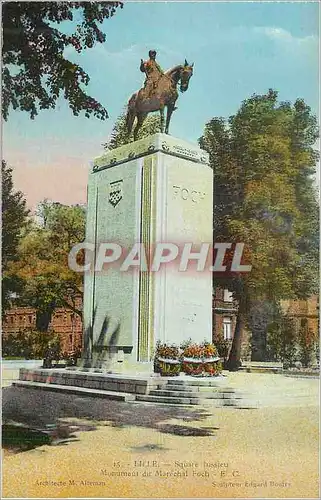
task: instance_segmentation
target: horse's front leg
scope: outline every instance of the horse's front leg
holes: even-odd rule
[[[160,110],[161,124],[160,122],[161,128],[161,133],[164,133],[164,124],[165,120],[164,119],[164,106],[165,108],[164,104],[161,104],[160,106]]]
[[[167,111],[166,122],[165,133],[168,134],[169,132],[169,126],[171,118],[171,116],[173,112],[176,108],[175,107],[175,103],[172,103],[167,105]]]

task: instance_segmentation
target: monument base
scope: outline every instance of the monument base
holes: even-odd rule
[[[92,372],[93,371],[105,373],[112,373],[121,374],[125,373],[132,374],[139,374],[144,373],[152,375],[154,371],[154,365],[152,361],[148,362],[137,362],[130,356],[126,356],[122,362],[117,361],[117,355],[111,358],[107,355],[105,359],[99,361],[99,363],[95,362],[91,359],[82,359],[79,367],[80,371]]]
[[[167,404],[196,405],[220,407],[224,406],[244,408],[248,405],[237,391],[226,386],[226,377],[220,376],[200,379],[183,374],[177,377],[162,377],[158,374],[136,374],[122,373],[124,374],[85,372],[80,370],[54,369],[20,369],[19,380],[12,384],[17,387],[73,394],[83,397],[97,397],[119,401],[130,402],[143,402]]]
[[[199,251],[199,246],[204,243],[211,246],[212,240],[212,215],[213,173],[208,163],[208,155],[196,145],[164,134],[156,134],[110,151],[94,161],[93,169],[89,176],[86,240],[94,249],[87,252],[88,262],[93,262],[89,271],[85,273],[84,292],[84,367],[102,368],[107,365],[113,370],[119,361],[133,364],[151,362],[154,356],[157,341],[179,344],[189,339],[199,342],[212,340],[212,272],[210,268],[212,261],[210,254],[204,271],[196,272],[195,259],[184,273],[179,267],[179,258],[167,265],[162,264],[157,270],[151,268],[152,255],[158,244],[173,244],[181,253],[185,244],[192,245],[191,253]],[[140,268],[134,265],[122,267],[135,245],[142,245],[149,266],[145,269],[142,259]],[[121,250],[121,256],[111,264],[103,262],[101,268],[96,256],[104,261],[108,244],[117,245]]]

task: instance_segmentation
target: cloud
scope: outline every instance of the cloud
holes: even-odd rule
[[[277,26],[239,26],[228,29],[215,29],[212,38],[205,41],[201,41],[195,48],[199,54],[201,50],[215,50],[220,57],[223,49],[227,49],[232,47],[234,51],[241,50],[248,57],[252,54],[260,52],[261,57],[267,59],[276,53],[282,55],[298,58],[312,61],[314,65],[318,56],[319,40],[318,35],[295,36],[290,32]]]
[[[285,47],[291,47],[296,49],[301,48],[308,48],[308,50],[313,46],[318,47],[319,38],[315,35],[308,35],[304,37],[297,37],[293,36],[290,32],[282,28],[276,27],[255,27],[253,30],[255,33],[264,35],[268,38],[276,42],[281,44]]]

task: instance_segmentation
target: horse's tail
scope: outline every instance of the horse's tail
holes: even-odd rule
[[[128,103],[126,119],[126,127],[128,135],[130,135],[132,130],[133,125],[136,115],[135,106],[136,94],[133,94]]]

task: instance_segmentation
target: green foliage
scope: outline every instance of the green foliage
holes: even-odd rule
[[[156,365],[156,359],[155,362],[155,366],[154,364],[155,371],[156,373],[160,373],[162,377],[163,376],[177,376],[180,374],[181,366],[180,362],[175,363],[175,364],[167,362],[165,362],[160,359],[158,359]]]
[[[82,275],[71,270],[68,265],[68,254],[73,245],[83,241],[85,234],[85,209],[80,206],[67,206],[57,203],[51,204],[44,200],[37,214],[42,216],[42,226],[32,225],[21,241],[19,247],[19,258],[16,262],[12,262],[9,269],[10,275],[17,278],[23,284],[19,300],[19,305],[26,305],[37,308],[37,329],[45,332],[48,328],[52,313],[56,307],[68,307],[81,316],[81,312],[75,305],[76,299],[82,295]]]
[[[315,348],[315,340],[313,332],[309,329],[307,320],[306,318],[301,321],[301,326],[298,333],[299,355],[300,362],[302,363],[303,367],[311,366],[314,360]]]
[[[215,344],[217,348],[218,354],[220,357],[224,359],[225,362],[228,357],[228,355],[231,345],[231,341],[229,340],[225,340],[223,336],[224,335],[221,335],[215,338]]]
[[[21,232],[26,224],[29,211],[26,207],[26,201],[22,192],[14,190],[12,175],[12,168],[8,167],[5,161],[2,161],[2,242],[2,249],[3,253],[2,260],[3,265],[6,266],[7,262],[16,258],[16,251],[21,236]]]
[[[269,354],[274,358],[275,353],[268,353],[267,333],[269,326],[279,314],[278,304],[273,303],[267,300],[251,300],[251,306],[248,313],[248,327],[251,332],[251,357],[252,361],[256,361],[269,360]]]
[[[65,57],[65,49],[74,48],[78,53],[106,40],[106,36],[97,25],[115,14],[117,8],[123,6],[121,2],[37,2],[10,2],[2,3],[3,44],[2,49],[3,62],[2,77],[2,99],[3,118],[7,119],[11,108],[28,112],[33,119],[41,109],[55,108],[57,100],[61,94],[68,102],[75,116],[84,110],[86,118],[92,115],[103,120],[108,118],[107,110],[96,100],[86,94],[83,88],[88,85],[90,78],[82,68]],[[68,33],[72,22],[79,19],[73,33]]]
[[[27,329],[18,332],[15,336],[11,334],[2,339],[2,354],[4,358],[9,357],[21,357],[25,359],[40,359],[44,357],[45,353],[49,346],[55,349],[55,351],[60,352],[60,340],[58,336],[52,333],[46,332],[41,332],[31,329]]]
[[[284,367],[287,368],[293,366],[295,361],[300,361],[303,367],[311,366],[314,360],[314,356],[316,352],[317,340],[313,332],[309,329],[307,319],[303,318],[301,321],[301,326],[299,328],[295,319],[284,314],[279,310],[279,315],[275,315],[274,321],[269,324],[267,335],[267,344],[269,359],[277,361],[283,361]]]
[[[267,347],[268,359],[274,361],[282,361],[285,368],[293,366],[294,361],[298,360],[299,347],[298,344],[298,333],[294,319],[283,313],[279,308],[273,319],[269,324],[267,328]]]
[[[85,231],[85,218],[86,212],[84,207],[80,205],[67,206],[57,202],[52,203],[47,200],[45,200],[38,205],[37,214],[42,222],[43,229],[47,232],[49,241],[55,249],[64,252],[69,252],[72,246],[78,243],[84,239]]]
[[[29,210],[26,207],[26,201],[22,192],[14,190],[12,175],[12,169],[8,167],[5,161],[2,161],[2,307],[3,312],[10,307],[10,297],[13,292],[17,293],[20,289],[21,283],[18,278],[9,274],[8,271],[9,262],[17,260],[17,252],[19,243],[23,233],[27,226]]]
[[[298,337],[293,319],[285,315],[281,320],[282,349],[282,358],[284,369],[292,366],[296,360],[298,353],[298,349],[297,345]]]
[[[318,157],[314,147],[318,134],[317,122],[310,109],[300,98],[294,104],[277,102],[277,92],[271,90],[265,95],[255,95],[243,102],[238,112],[227,120],[215,117],[207,124],[200,142],[201,147],[208,151],[215,178],[214,187],[214,241],[245,242],[244,262],[252,264],[251,273],[216,276],[216,285],[230,289],[239,303],[239,316],[246,326],[252,302],[258,299],[276,303],[285,298],[307,297],[316,292],[318,285],[318,222],[319,218],[317,200],[312,178]],[[240,360],[241,327],[236,334],[234,338],[230,356],[234,364]]]
[[[131,136],[128,135],[126,124],[126,115],[122,113],[118,118],[114,126],[110,136],[109,140],[103,145],[106,150],[111,150],[116,148],[127,144],[133,140]],[[149,115],[144,122],[138,134],[138,140],[154,134],[161,131],[160,119],[159,115]]]
[[[282,359],[283,347],[282,333],[281,331],[280,318],[276,318],[268,325],[267,330],[266,342],[267,352],[267,359],[270,361],[279,361]]]
[[[183,352],[184,350],[184,349],[190,346],[190,344],[191,346],[193,342],[191,338],[191,337],[187,339],[186,339],[180,344],[180,348],[181,348]]]

